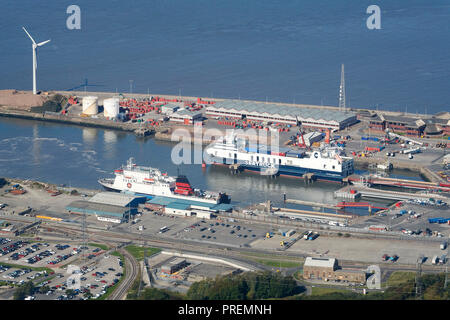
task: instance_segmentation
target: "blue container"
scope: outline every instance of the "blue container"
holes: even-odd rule
[[[367,137],[361,137],[361,140],[369,140],[369,138]]]

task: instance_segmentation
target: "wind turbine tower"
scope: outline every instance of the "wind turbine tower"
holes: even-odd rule
[[[37,94],[36,83],[37,59],[37,47],[38,47],[42,46],[51,41],[52,40],[48,40],[38,43],[37,44],[34,40],[24,27],[23,28],[23,29],[31,40],[32,41],[33,61],[33,67],[32,65],[33,71],[33,94]]]
[[[339,110],[345,112],[346,110],[345,90],[345,81],[344,68],[344,64],[342,64],[341,69],[341,81],[339,95]]]

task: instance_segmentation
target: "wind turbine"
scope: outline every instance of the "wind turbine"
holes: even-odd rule
[[[23,28],[23,29],[32,41],[33,59],[33,94],[37,94],[36,85],[36,80],[37,60],[36,51],[37,47],[38,47],[42,46],[51,41],[52,40],[47,40],[36,44],[36,43],[34,40],[24,27]]]

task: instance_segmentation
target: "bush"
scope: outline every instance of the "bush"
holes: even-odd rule
[[[187,292],[187,298],[194,300],[246,300],[280,298],[292,295],[298,293],[298,288],[295,280],[291,277],[286,277],[269,272],[248,272],[243,274],[218,277],[214,280],[210,279],[194,283]]]
[[[33,295],[36,289],[32,281],[29,281],[22,285],[23,286],[18,287],[14,293],[13,298],[15,300],[23,300],[28,296]]]

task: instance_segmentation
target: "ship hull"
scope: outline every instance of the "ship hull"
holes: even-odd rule
[[[139,196],[144,196],[150,199],[154,198],[156,196],[161,196],[169,198],[173,198],[175,200],[183,200],[194,201],[203,203],[211,205],[222,203],[228,204],[232,201],[229,196],[223,193],[218,201],[210,200],[205,199],[191,196],[185,196],[170,194],[166,194],[162,195],[156,194],[149,192],[145,192],[141,190],[140,191],[136,191],[120,188],[114,187],[114,183],[109,182],[101,179],[97,181],[101,184],[105,190],[115,192],[119,192],[126,191],[131,192]]]
[[[272,175],[277,175],[289,177],[294,178],[302,178],[306,174],[314,174],[314,179],[333,182],[341,182],[349,174],[340,174],[335,172],[329,171],[298,167],[282,165],[278,167],[278,169],[275,174],[269,174]],[[236,164],[239,164],[241,169],[244,170],[261,174],[261,175],[265,175],[267,168],[253,165],[250,165],[246,163],[237,161]],[[219,161],[211,163],[217,165],[230,165]]]

